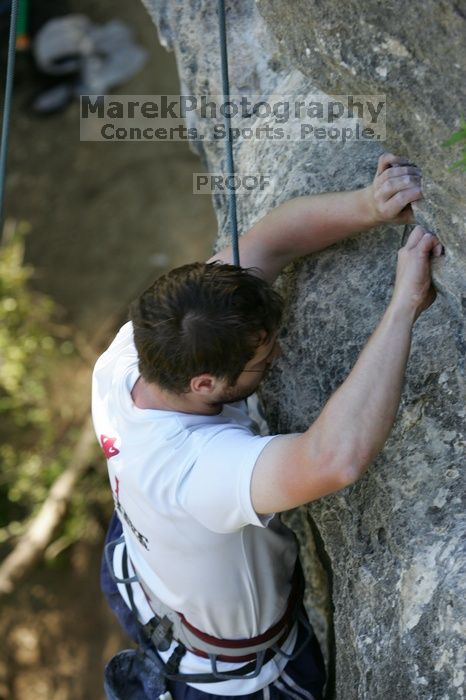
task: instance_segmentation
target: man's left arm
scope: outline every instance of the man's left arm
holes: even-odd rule
[[[401,224],[414,222],[410,203],[422,198],[420,169],[404,158],[385,152],[379,159],[376,175],[370,186],[354,191],[303,196],[291,199],[274,209],[256,223],[239,241],[241,267],[256,267],[262,276],[272,283],[282,269],[295,258],[316,252],[334,244],[353,234],[364,231],[384,223],[394,223]],[[208,260],[232,263],[232,253],[229,246]]]

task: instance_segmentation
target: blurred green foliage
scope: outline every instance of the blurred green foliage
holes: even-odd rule
[[[463,116],[460,120],[460,126],[459,130],[453,133],[443,144],[444,147],[447,147],[462,143],[464,144],[462,152],[462,157],[450,166],[450,170],[458,168],[462,170],[466,171],[466,120]]]
[[[23,264],[26,225],[17,226],[11,238],[0,246],[0,544],[21,533],[28,518],[36,512],[46,497],[50,486],[69,461],[78,430],[64,424],[49,394],[50,378],[60,363],[67,361],[75,350],[70,339],[54,337],[54,324],[57,310],[51,299],[31,289],[28,283],[33,270]],[[85,503],[77,496],[62,530],[67,540],[72,541],[80,537],[87,526]]]

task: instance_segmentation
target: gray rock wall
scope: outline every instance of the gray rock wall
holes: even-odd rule
[[[440,294],[435,304],[416,324],[403,399],[396,425],[381,455],[357,484],[287,516],[301,538],[311,616],[325,651],[329,674],[327,698],[377,700],[458,700],[464,697],[465,587],[464,519],[461,499],[464,493],[465,397],[466,217],[464,195],[465,175],[447,170],[456,155],[440,145],[456,127],[464,108],[466,94],[465,3],[459,0],[378,3],[373,0],[341,4],[304,0],[288,3],[269,0],[229,3],[228,16],[231,92],[252,95],[387,94],[387,138],[386,142],[238,141],[234,148],[238,173],[269,173],[275,188],[273,196],[259,192],[238,198],[239,231],[244,232],[272,207],[296,195],[360,187],[371,181],[382,149],[406,154],[424,168],[425,201],[416,210],[417,220],[437,232],[447,249],[446,256],[434,262],[434,276]],[[287,300],[287,316],[281,339],[285,355],[262,393],[272,432],[304,431],[332,393],[346,377],[390,298],[402,228],[385,226],[291,265],[278,282]],[[201,95],[221,94],[216,9],[213,0],[144,0],[165,46],[176,53],[182,93]],[[224,166],[224,142],[205,140],[194,145],[210,172],[220,172]],[[219,246],[227,239],[226,197],[216,194],[213,199],[219,222]],[[207,136],[213,125],[194,116],[189,121]]]

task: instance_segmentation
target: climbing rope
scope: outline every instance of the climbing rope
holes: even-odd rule
[[[4,105],[2,121],[2,131],[0,145],[0,239],[3,228],[4,212],[4,198],[8,145],[12,95],[15,59],[16,28],[18,13],[18,0],[11,0],[11,10],[9,36],[5,90],[4,97]]]
[[[228,60],[226,30],[225,7],[224,0],[218,0],[218,8],[219,30],[221,61],[222,84],[223,94],[223,101],[224,107],[229,101],[230,94],[229,89]],[[229,224],[233,255],[233,261],[235,265],[240,265],[237,223],[236,194],[234,185],[228,189],[228,212]],[[226,165],[226,174],[233,184],[234,172],[234,167],[232,143],[231,118],[229,110],[224,108],[224,121],[226,137],[225,145]]]

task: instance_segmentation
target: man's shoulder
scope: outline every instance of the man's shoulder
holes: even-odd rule
[[[96,361],[93,368],[93,376],[100,371],[98,370],[104,369],[116,364],[120,358],[126,357],[131,360],[138,356],[134,343],[133,336],[133,329],[132,322],[128,320],[119,330],[110,344],[100,355]]]
[[[103,357],[120,352],[127,347],[129,348],[134,347],[133,329],[133,325],[131,321],[129,321],[122,325],[106,349],[101,354],[97,362]]]

